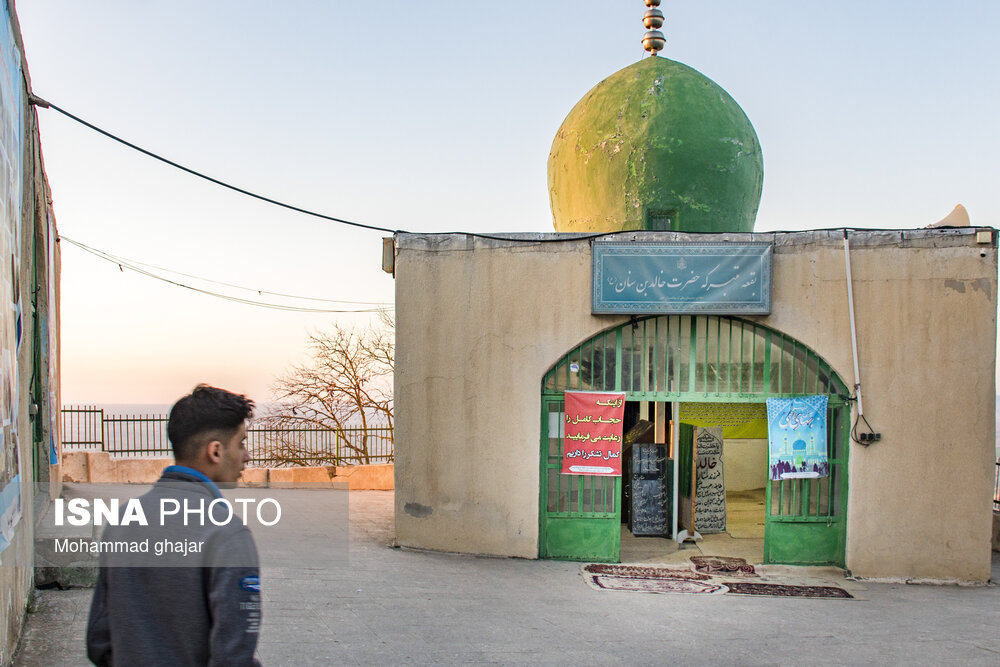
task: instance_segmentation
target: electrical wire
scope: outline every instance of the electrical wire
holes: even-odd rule
[[[401,231],[352,221],[327,215],[285,203],[250,191],[220,180],[166,158],[132,143],[78,117],[54,104],[45,101],[32,95],[30,100],[38,106],[44,106],[52,109],[77,122],[109,138],[146,155],[176,168],[220,186],[277,206],[307,215],[343,224],[365,229],[390,233]]]
[[[856,443],[865,447],[868,447],[873,441],[866,442],[861,440],[858,432],[858,428],[862,420],[867,428],[869,433],[873,434],[875,433],[874,429],[870,424],[865,416],[859,412],[852,425],[850,432],[851,439]],[[840,396],[850,402],[857,402],[857,394],[850,396]]]
[[[37,107],[50,108],[72,120],[104,136],[154,159],[220,186],[270,204],[306,215],[337,223],[365,229],[393,234],[404,233],[409,234],[414,233],[404,230],[370,225],[317,212],[280,201],[251,191],[213,177],[183,165],[137,145],[89,122],[50,102],[30,93],[29,102]],[[547,243],[560,243],[597,238],[610,234],[600,233],[577,235],[569,237],[553,238],[519,239],[497,234],[487,234],[459,231],[457,232],[432,232],[432,234],[453,235],[464,235],[472,237],[518,243],[542,244]]]
[[[165,272],[205,282],[233,288],[255,293],[259,295],[267,295],[302,300],[332,303],[358,305],[367,305],[379,307],[392,305],[388,302],[354,301],[305,296],[262,290],[208,278],[142,262],[138,260],[116,256],[60,234],[59,238],[68,242],[84,250],[105,258],[110,258],[116,263],[126,262],[130,264]]]
[[[874,429],[863,414],[859,413],[851,429],[851,437],[856,443],[866,447],[872,443],[863,441],[862,441],[858,433],[858,427],[861,421],[863,421],[869,432],[873,434],[874,433]]]
[[[142,267],[124,258],[119,257],[73,240],[60,234],[59,241],[65,241],[95,256],[118,266],[121,271],[126,269],[163,282],[199,293],[237,303],[272,309],[292,312],[315,313],[373,313],[394,308],[389,305],[379,307],[363,309],[325,309],[266,302],[220,293],[179,282],[163,276]],[[291,295],[283,295],[291,298],[327,301],[334,303],[340,302],[333,300],[316,299]],[[265,292],[238,286],[233,286],[239,289],[254,291],[264,294]],[[273,295],[280,293],[266,292]],[[195,276],[187,276],[205,280]],[[379,303],[377,302],[361,302],[365,303]]]
[[[365,229],[393,234],[416,234],[406,230],[383,227],[356,222],[306,209],[264,196],[207,175],[194,169],[187,167],[139,146],[93,124],[29,92],[29,103],[37,107],[50,108],[84,126],[104,136],[157,160],[193,175],[223,187],[270,204],[320,219]],[[521,239],[499,234],[486,234],[464,231],[450,232],[421,232],[421,234],[464,235],[470,237],[526,244],[562,243],[599,238],[614,234],[617,232],[602,232],[590,234],[570,235],[552,238]],[[851,230],[852,231],[864,231],[902,232],[906,230],[883,228],[869,228],[842,227],[805,230],[774,230],[760,233],[780,234]],[[937,229],[969,229],[964,227],[945,226]],[[733,232],[698,232],[702,234],[727,234]],[[647,232],[652,230],[627,230],[623,233]]]

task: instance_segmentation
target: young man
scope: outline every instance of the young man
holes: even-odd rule
[[[259,665],[254,656],[261,620],[260,583],[256,549],[251,534],[238,516],[219,525],[208,519],[210,513],[169,513],[161,519],[162,507],[206,508],[221,495],[218,485],[232,485],[238,480],[249,457],[246,447],[246,422],[252,415],[254,403],[244,396],[201,384],[191,394],[180,399],[170,410],[167,431],[177,465],[168,466],[152,490],[139,499],[150,526],[141,529],[108,526],[101,541],[147,540],[154,545],[143,555],[109,556],[102,552],[100,573],[93,598],[87,632],[88,657],[97,665],[198,665]],[[156,544],[200,544],[196,550],[161,551]],[[225,518],[225,511],[211,514]]]

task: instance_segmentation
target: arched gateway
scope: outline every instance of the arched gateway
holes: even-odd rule
[[[729,317],[668,315],[637,319],[598,334],[570,351],[545,374],[542,385],[539,556],[545,558],[618,562],[620,556],[622,478],[561,474],[564,390],[625,392],[627,401],[665,403],[763,403],[767,398],[828,395],[828,452],[830,473],[828,478],[766,481],[764,563],[827,564],[844,566],[849,415],[847,387],[830,366],[813,351],[782,333],[752,321]]]

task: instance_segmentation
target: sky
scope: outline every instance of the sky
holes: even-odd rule
[[[364,224],[409,231],[552,232],[545,164],[556,130],[575,103],[597,82],[642,58],[642,0],[511,0],[487,3],[421,0],[404,3],[284,0],[20,0],[17,7],[34,94],[152,152],[264,196]],[[1000,23],[1000,3],[988,0],[954,3],[902,1],[666,0],[665,56],[692,66],[724,87],[740,104],[757,130],[764,156],[764,186],[756,231],[835,227],[916,228],[937,222],[961,202],[976,226],[1000,226],[998,187],[1000,56],[992,34]],[[361,311],[393,300],[393,277],[381,271],[381,232],[356,229],[280,209],[197,179],[111,141],[51,110],[39,109],[42,146],[60,234],[110,254],[165,269],[257,290],[351,303],[292,300],[169,274],[175,281],[260,301]],[[367,327],[370,313],[304,313],[273,310],[222,300],[131,272],[62,242],[62,396],[64,404],[170,403],[203,381],[268,401],[273,380],[306,358],[306,335],[338,324]]]

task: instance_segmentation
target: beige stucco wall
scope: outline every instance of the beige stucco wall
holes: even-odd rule
[[[856,304],[865,415],[883,434],[883,441],[868,448],[852,447],[847,544],[848,567],[859,575],[986,581],[990,574],[990,504],[995,466],[995,368],[997,289],[996,247],[978,246],[971,241],[966,246],[884,251],[877,247],[859,248],[853,253]]]
[[[538,529],[540,386],[542,376],[568,349],[625,318],[590,314],[591,252],[588,240],[567,240],[570,235],[519,235],[526,240],[563,239],[560,243],[519,243],[462,236],[400,234],[396,240],[396,531],[399,544],[422,548],[536,558]],[[847,567],[860,576],[984,580],[989,577],[990,505],[993,473],[997,262],[996,243],[977,244],[974,230],[851,232],[855,298],[865,413],[883,440],[869,448],[851,445]],[[772,315],[752,318],[794,337],[822,355],[850,386],[854,384],[842,232],[709,235],[639,232],[605,238],[650,241],[774,241]]]
[[[588,303],[590,252],[587,242],[537,246],[445,236],[399,236],[396,266],[396,345],[395,388],[396,539],[402,545],[443,550],[535,558],[538,554],[540,384],[543,373],[565,352],[589,334],[622,321],[620,316],[591,316]]]
[[[767,482],[768,460],[767,439],[739,439],[727,438],[724,442],[724,453],[725,487],[727,491],[744,491],[764,488]]]
[[[299,485],[306,488],[316,488],[320,486],[328,486],[332,488],[345,488],[349,490],[393,490],[393,464],[373,464],[369,465],[280,468],[267,469],[267,485],[293,488]]]
[[[155,482],[160,476],[164,468],[174,463],[173,458],[130,458],[114,459],[107,452],[68,451],[63,453],[62,468],[62,481],[81,483],[146,484]]]

